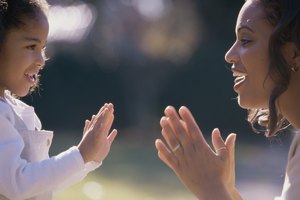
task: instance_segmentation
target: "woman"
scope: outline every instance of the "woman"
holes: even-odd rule
[[[247,0],[241,9],[237,19],[236,28],[236,40],[225,56],[226,61],[232,65],[232,70],[234,78],[234,89],[238,96],[238,104],[249,111],[248,119],[254,127],[261,126],[267,137],[275,136],[282,128],[286,127],[286,122],[291,124],[296,129],[300,129],[300,5],[300,0]],[[180,107],[178,114],[172,106],[168,106],[165,110],[165,115],[161,120],[162,134],[167,143],[157,139],[156,146],[160,159],[172,169],[186,186],[200,199],[242,199],[235,187],[234,150],[236,134],[230,134],[224,142],[218,129],[212,130],[212,149],[205,140],[190,111],[185,107]],[[290,149],[285,181],[280,199],[299,199],[300,193],[300,147],[300,137],[296,135]]]

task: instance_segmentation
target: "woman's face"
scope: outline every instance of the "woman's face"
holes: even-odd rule
[[[268,106],[269,98],[274,87],[274,83],[268,75],[268,69],[270,60],[268,50],[269,39],[274,27],[268,22],[264,15],[263,9],[258,0],[247,0],[241,9],[237,19],[236,28],[236,41],[226,54],[225,59],[227,62],[232,64],[232,71],[235,78],[234,83],[234,89],[238,96],[238,102],[241,107],[248,109],[267,108]]]

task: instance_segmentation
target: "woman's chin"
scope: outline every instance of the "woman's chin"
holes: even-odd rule
[[[248,101],[245,99],[240,98],[240,97],[239,95],[237,99],[238,103],[238,104],[241,108],[249,110],[250,109],[257,109],[268,108],[268,103],[264,103],[264,104],[261,102],[256,102],[252,100],[248,100]]]

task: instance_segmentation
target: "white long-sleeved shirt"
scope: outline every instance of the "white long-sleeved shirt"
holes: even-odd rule
[[[281,196],[280,197],[276,197],[275,200],[296,200],[300,199],[300,130],[296,132],[290,147],[288,156],[288,160],[285,177],[284,183]]]
[[[77,147],[72,147],[56,156],[49,158],[48,152],[52,141],[53,133],[52,131],[41,130],[41,122],[35,113],[34,108],[11,96],[6,91],[4,99],[0,98],[0,200],[5,199],[22,200],[26,199],[39,200],[52,200],[53,192],[57,190],[61,190],[83,179],[88,173],[101,165],[101,163],[91,162],[85,164],[81,155]]]

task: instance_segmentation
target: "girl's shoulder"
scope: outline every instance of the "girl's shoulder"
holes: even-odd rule
[[[5,96],[0,98],[0,115],[5,118],[7,119],[14,124],[15,124],[15,119],[16,113],[17,113],[29,110],[33,110],[33,108],[15,97],[8,91],[5,91],[4,95]]]
[[[9,121],[10,121],[15,125],[13,126],[19,127],[19,125],[23,125],[25,123],[27,128],[31,130],[36,130],[34,129],[40,130],[41,128],[41,123],[37,115],[36,115],[34,107],[28,105],[22,101],[11,95],[9,91],[6,91],[4,97],[2,100],[2,102],[7,105],[2,105],[6,107],[5,112],[3,110],[3,113],[9,113]]]
[[[6,101],[7,100],[1,99],[0,100],[0,115],[5,118],[14,123],[14,116],[13,111],[11,107]]]
[[[23,108],[32,107],[28,105],[22,101],[12,95],[9,91],[5,91],[4,98],[5,96],[5,101],[9,104],[14,107],[15,107]]]

